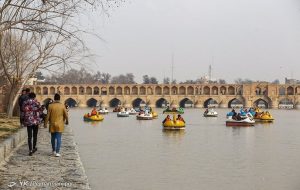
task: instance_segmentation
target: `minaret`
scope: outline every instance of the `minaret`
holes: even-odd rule
[[[208,78],[209,76],[209,81],[213,80],[212,79],[212,68],[210,64],[209,67],[209,71],[208,76],[209,74]]]

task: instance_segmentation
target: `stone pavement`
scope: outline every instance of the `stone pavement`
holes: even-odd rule
[[[0,190],[9,189],[43,189],[47,190],[58,189],[56,190],[65,189],[78,189],[83,190],[90,189],[88,181],[77,150],[71,128],[67,126],[62,136],[61,157],[54,157],[51,152],[52,150],[50,140],[50,134],[46,128],[39,128],[37,150],[32,156],[28,156],[28,148],[27,141],[14,152],[7,162],[0,166]]]

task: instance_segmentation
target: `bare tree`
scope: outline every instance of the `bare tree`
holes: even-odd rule
[[[18,95],[30,77],[39,69],[45,69],[49,70],[53,68],[63,70],[71,64],[80,63],[80,59],[86,56],[87,49],[81,38],[80,33],[88,32],[78,28],[75,17],[84,10],[99,6],[105,11],[109,6],[117,4],[123,0],[5,0],[0,2],[0,75],[7,81],[9,88],[8,115],[12,116],[14,106],[17,101]]]

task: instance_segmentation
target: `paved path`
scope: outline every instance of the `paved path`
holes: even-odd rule
[[[66,127],[62,137],[61,157],[55,157],[51,154],[50,135],[47,129],[41,128],[39,129],[37,151],[33,156],[28,156],[28,148],[27,141],[17,150],[13,153],[8,162],[1,166],[0,167],[0,189],[43,189],[47,190],[58,189],[78,189],[83,190],[90,189],[87,178],[84,171],[76,146],[74,142],[74,138],[70,127]],[[17,183],[12,188],[7,185],[13,185],[13,183]]]

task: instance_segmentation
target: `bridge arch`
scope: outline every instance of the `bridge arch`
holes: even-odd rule
[[[228,89],[228,95],[235,95],[235,88],[233,86],[229,86]]]
[[[214,86],[212,88],[212,95],[218,95],[218,87]]]
[[[140,90],[139,93],[140,91],[140,95],[146,95],[146,88],[143,86],[141,86],[139,90]]]
[[[124,89],[124,94],[126,95],[130,95],[130,89],[127,85]]]
[[[187,94],[190,95],[194,95],[194,88],[192,86],[188,86],[187,90]]]
[[[210,88],[207,86],[206,85],[203,89],[203,94],[206,95],[210,95]]]
[[[96,99],[92,98],[88,99],[86,103],[88,107],[96,107],[98,102]]]
[[[173,95],[177,95],[178,93],[178,88],[175,86],[174,85],[171,89],[171,94]]]
[[[163,88],[163,94],[165,95],[169,95],[170,93],[170,88],[166,86],[164,87]]]
[[[118,86],[116,89],[116,94],[118,95],[122,95],[123,94],[123,90],[122,87]]]
[[[121,105],[122,104],[121,100],[120,100],[117,98],[112,98],[114,99],[110,100],[109,105],[111,107],[116,107]]]
[[[134,107],[138,107],[146,105],[146,103],[143,99],[139,98],[137,98],[132,101],[132,106]]]
[[[86,86],[86,94],[88,95],[92,95],[92,89],[89,85],[87,88]]]
[[[226,93],[226,87],[225,86],[221,86],[220,89],[220,93],[223,95],[227,94]]]
[[[80,95],[84,95],[85,91],[84,87],[80,86],[79,89],[79,93]]]
[[[36,87],[36,90],[35,91],[37,95],[41,95],[41,88],[40,87]]]
[[[169,106],[171,104],[166,100],[167,99],[161,98],[157,100],[156,103],[156,107],[161,108]]]
[[[66,104],[70,107],[77,107],[77,103],[76,100],[73,99],[73,98],[69,98],[65,100],[65,104]]]
[[[52,85],[50,88],[50,95],[54,95],[55,93],[55,89]]]
[[[182,85],[179,89],[179,94],[181,95],[185,95],[186,93],[186,88],[183,86]]]
[[[156,86],[155,89],[155,94],[158,95],[162,95],[162,88],[160,86]]]
[[[228,108],[243,107],[244,106],[244,102],[236,98],[232,99],[228,102]]]
[[[48,95],[48,88],[47,87],[43,87],[43,95]]]
[[[253,106],[255,107],[266,108],[266,109],[270,107],[270,102],[268,102],[268,101],[261,98],[257,99],[255,102],[254,100],[254,105]]]
[[[287,89],[287,95],[294,95],[294,88],[291,86],[290,85]]]
[[[78,94],[77,87],[74,87],[74,85],[71,89],[71,94],[73,95],[77,95]]]
[[[64,89],[63,94],[66,95],[70,95],[70,88],[68,87],[64,87]]]
[[[115,93],[115,88],[111,86],[109,88],[109,95],[114,95]]]
[[[296,95],[300,95],[300,86],[297,86],[295,89],[295,93]]]
[[[286,94],[286,90],[285,87],[281,86],[280,88],[279,86],[279,95],[283,96],[284,95]]]
[[[99,95],[100,93],[99,86],[98,88],[97,86],[93,88],[93,95]]]
[[[147,95],[153,95],[153,91],[152,87],[148,87],[147,90]]]
[[[180,107],[186,108],[190,108],[194,107],[194,102],[188,98],[185,98],[181,100],[179,104]]]
[[[101,87],[101,95],[108,95],[107,88],[105,87]]]
[[[211,98],[210,98],[205,101],[203,106],[205,107],[203,108],[214,107],[218,107],[219,106],[217,101],[215,99]]]
[[[138,90],[137,86],[133,86],[135,87],[132,87],[132,95],[138,95]]]

